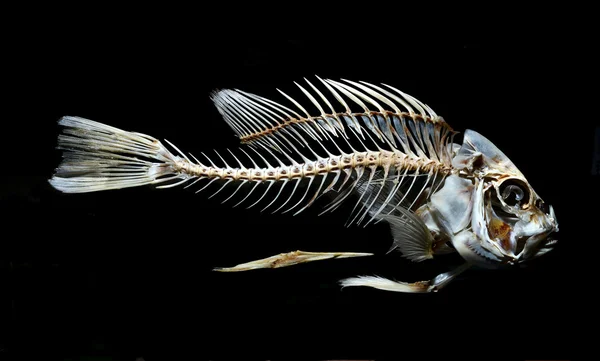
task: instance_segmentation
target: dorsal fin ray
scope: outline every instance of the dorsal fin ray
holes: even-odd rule
[[[260,140],[271,139],[271,144],[283,144],[289,152],[291,143],[303,148],[307,142],[319,142],[328,153],[332,143],[336,149],[349,144],[339,138],[359,137],[372,140],[378,149],[400,150],[406,154],[424,157],[439,158],[437,150],[442,149],[439,145],[431,143],[431,136],[440,139],[439,133],[455,132],[431,108],[415,98],[395,88],[385,84],[378,86],[365,82],[357,82],[346,80],[342,83],[337,81],[316,77],[326,88],[322,91],[305,78],[307,87],[294,83],[309,100],[304,104],[314,106],[318,111],[312,115],[302,103],[281,90],[277,89],[298,111],[269,99],[243,91],[227,89],[215,91],[211,98],[225,120],[239,138],[242,143],[264,145]],[[343,97],[359,107],[361,111],[353,111]],[[436,135],[426,130],[440,128]],[[336,112],[334,104],[340,105],[344,108]],[[280,151],[280,146],[270,148]],[[364,138],[365,131],[371,137]]]

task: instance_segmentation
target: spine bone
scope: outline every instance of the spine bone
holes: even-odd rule
[[[446,174],[451,171],[451,166],[431,159],[410,157],[398,151],[391,152],[383,150],[374,152],[360,152],[325,158],[299,164],[280,167],[249,168],[215,167],[192,163],[188,160],[178,157],[173,167],[175,171],[190,177],[215,178],[226,180],[243,180],[257,182],[300,179],[318,175],[324,175],[338,170],[377,167],[385,168],[392,167],[399,169],[413,171],[418,169],[423,172],[428,172],[432,170]]]

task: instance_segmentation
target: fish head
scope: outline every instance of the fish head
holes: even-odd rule
[[[558,224],[553,207],[545,203],[532,187],[525,177],[510,160],[491,141],[471,130],[465,132],[463,143],[453,159],[453,167],[459,171],[458,176],[470,185],[471,192],[469,201],[470,227],[468,236],[461,237],[462,243],[456,249],[471,262],[488,265],[517,264],[539,256],[549,251],[557,241]]]

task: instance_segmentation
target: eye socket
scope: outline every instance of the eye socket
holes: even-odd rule
[[[510,179],[505,181],[500,185],[499,189],[500,195],[502,199],[507,205],[512,206],[523,206],[529,203],[530,194],[528,188],[522,181],[515,179]]]

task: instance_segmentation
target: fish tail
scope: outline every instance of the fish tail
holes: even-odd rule
[[[55,189],[67,193],[82,193],[141,186],[165,182],[183,177],[177,170],[177,162],[180,158],[172,154],[161,142],[154,138],[144,134],[126,131],[84,118],[69,116],[64,116],[59,121],[59,125],[64,126],[63,133],[59,135],[57,148],[63,150],[63,159],[49,182]]]

